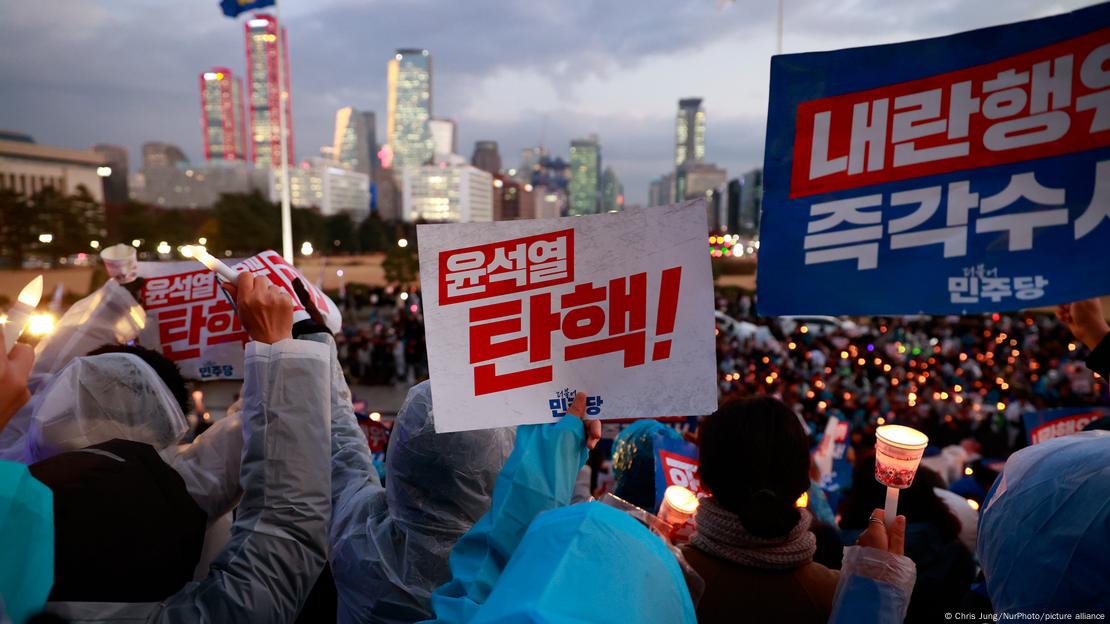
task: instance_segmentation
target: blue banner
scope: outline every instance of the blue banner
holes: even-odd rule
[[[1110,293],[1110,124],[1110,3],[1062,15],[920,41],[818,53],[779,55],[772,59],[758,279],[759,308],[762,314],[965,314],[1043,306]]]
[[[221,0],[220,6],[225,16],[232,17],[236,17],[243,12],[276,5],[276,0]]]
[[[1085,408],[1065,408],[1045,410],[1024,414],[1024,421],[1028,444],[1035,444],[1059,437],[1079,432],[1091,422],[1110,415],[1110,409],[1103,407],[1087,407]]]

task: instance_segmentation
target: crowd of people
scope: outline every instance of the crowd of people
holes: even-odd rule
[[[1108,382],[1083,363],[1089,349],[1050,313],[939,317],[869,318],[866,324],[824,325],[790,322],[787,331],[775,320],[742,316],[746,308],[732,300],[720,299],[719,309],[767,329],[739,337],[725,326],[718,330],[719,387],[723,396],[777,396],[790,405],[813,426],[822,425],[831,414],[851,422],[853,429],[896,421],[920,429],[941,447],[974,437],[986,456],[1004,457],[1025,446],[1024,414],[1051,408],[1106,404]]]
[[[338,355],[348,379],[353,383],[368,385],[382,385],[411,384],[428,376],[428,365],[423,321],[414,309],[393,307],[370,308],[365,315],[348,308],[350,313],[341,333],[336,335]]]
[[[413,385],[392,426],[382,482],[354,413],[345,367],[369,346],[372,376],[375,336],[414,346],[423,340],[417,317],[402,312],[390,330],[382,321],[367,335],[330,333],[301,286],[296,290],[311,318],[293,323],[293,299],[283,290],[246,272],[226,287],[249,334],[241,398],[227,416],[191,439],[187,424],[188,392],[180,373],[158,353],[133,345],[136,299],[113,280],[78,305],[34,351],[22,344],[0,358],[1,543],[0,614],[14,622],[416,622],[763,622],[922,622],[960,611],[991,620],[993,613],[1108,613],[1110,574],[1104,562],[1110,530],[1110,440],[1105,424],[1023,449],[1020,414],[1030,408],[1103,402],[1110,365],[1110,332],[1097,299],[1060,307],[1056,316],[941,320],[874,319],[867,327],[820,332],[801,324],[746,335],[723,326],[718,344],[722,403],[684,436],[696,443],[703,494],[692,522],[666,527],[667,514],[654,515],[658,491],[641,473],[652,464],[653,445],[666,425],[643,420],[612,444],[615,498],[592,502],[586,461],[601,451],[602,426],[585,415],[586,388],[580,388],[566,417],[547,425],[436,434],[429,380]],[[927,457],[893,519],[883,513],[883,488],[874,481],[873,428],[886,421],[914,425],[944,449]],[[845,460],[852,465],[850,486],[828,497],[814,449],[831,417],[851,424]],[[982,517],[968,521],[968,499],[953,491],[957,476],[989,453],[1001,461],[977,498]],[[388,380],[422,377],[417,356],[389,369]]]

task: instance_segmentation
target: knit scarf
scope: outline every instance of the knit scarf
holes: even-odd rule
[[[770,570],[784,570],[796,568],[811,560],[816,550],[816,537],[809,529],[811,516],[808,510],[800,509],[800,520],[785,536],[774,538],[765,538],[753,535],[744,528],[738,516],[722,507],[712,496],[701,499],[696,515],[696,532],[691,541],[694,546],[707,553],[749,567]]]

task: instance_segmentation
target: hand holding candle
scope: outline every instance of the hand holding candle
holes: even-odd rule
[[[896,515],[899,489],[909,488],[913,481],[928,440],[927,436],[917,430],[899,425],[885,425],[876,429],[876,480],[887,487],[886,505],[884,511],[885,517],[893,519]]]
[[[207,252],[203,247],[198,246],[194,246],[189,248],[192,257],[214,272],[225,280],[233,284],[238,280],[238,273],[224,263]]]
[[[26,285],[17,297],[17,302],[9,309],[3,329],[4,339],[4,356],[8,354],[22,333],[39,302],[43,291],[43,276],[39,275]]]

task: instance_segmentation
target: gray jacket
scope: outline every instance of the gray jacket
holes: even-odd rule
[[[229,542],[217,558],[205,580],[190,583],[161,603],[131,604],[109,603],[48,603],[46,609],[74,622],[136,622],[157,623],[186,622],[290,622],[296,617],[326,560],[331,487],[329,464],[330,421],[328,417],[331,386],[331,354],[328,346],[306,341],[288,340],[271,345],[252,343],[247,344],[242,416],[244,441],[240,480],[244,491]]]

